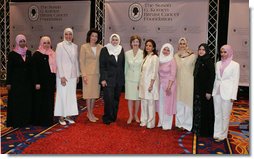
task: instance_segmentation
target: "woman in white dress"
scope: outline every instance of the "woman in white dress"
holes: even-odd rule
[[[150,129],[155,127],[155,101],[159,99],[159,89],[158,91],[159,83],[158,71],[159,65],[159,60],[158,55],[156,49],[156,44],[152,39],[148,39],[145,43],[144,56],[144,58],[141,69],[141,73],[139,85],[139,96],[141,99],[141,121],[140,126],[145,126]]]
[[[57,84],[56,99],[55,105],[54,116],[60,116],[59,121],[60,125],[66,125],[66,121],[70,123],[71,124],[76,123],[69,117],[71,116],[78,115],[78,111],[76,93],[76,87],[79,77],[80,73],[79,68],[78,53],[78,49],[77,45],[72,42],[73,38],[73,30],[70,28],[66,28],[64,31],[64,41],[57,44],[56,51],[57,72],[57,76],[56,80]]]
[[[130,37],[130,45],[132,49],[126,52],[125,55],[125,97],[128,101],[129,119],[128,117],[127,124],[130,124],[132,121],[134,116],[135,121],[138,123],[140,122],[138,115],[139,108],[140,104],[140,101],[138,91],[138,86],[140,75],[141,70],[141,66],[143,59],[143,50],[140,49],[141,42],[141,38],[137,35],[134,35]],[[135,103],[134,114],[133,116],[133,106]]]

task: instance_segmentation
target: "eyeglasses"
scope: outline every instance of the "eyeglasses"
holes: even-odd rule
[[[21,42],[25,43],[27,41],[23,40],[18,41]]]
[[[43,44],[50,44],[50,42],[43,42]]]

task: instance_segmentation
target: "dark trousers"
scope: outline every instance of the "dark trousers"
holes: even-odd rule
[[[108,86],[104,88],[103,92],[104,106],[104,114],[102,118],[104,123],[110,123],[116,121],[117,117],[118,108],[119,104],[119,100],[121,92],[121,87],[117,85],[114,87]]]

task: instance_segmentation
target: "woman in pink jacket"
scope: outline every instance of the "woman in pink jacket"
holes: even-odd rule
[[[159,68],[159,100],[157,105],[159,117],[158,127],[162,127],[163,130],[168,130],[172,128],[173,119],[173,115],[176,114],[176,67],[176,63],[174,59],[174,49],[172,45],[168,43],[167,43],[162,46],[159,57],[159,63],[160,61]]]

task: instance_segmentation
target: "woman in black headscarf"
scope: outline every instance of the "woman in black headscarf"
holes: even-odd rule
[[[198,50],[198,58],[195,64],[194,75],[194,93],[193,120],[193,124],[192,131],[198,136],[207,137],[211,137],[213,136],[214,126],[214,108],[213,104],[212,93],[215,76],[215,68],[214,63],[209,54],[209,49],[207,44],[203,43],[199,45]]]

